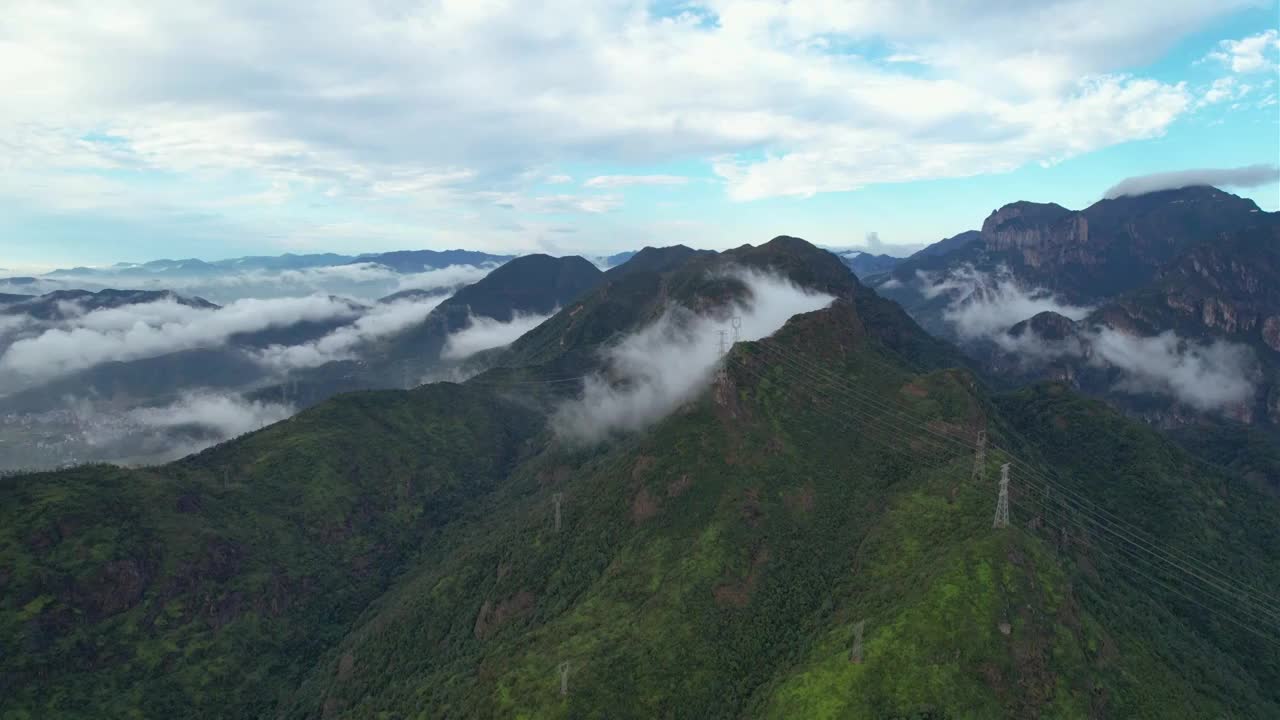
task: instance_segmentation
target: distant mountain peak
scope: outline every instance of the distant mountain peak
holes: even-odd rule
[[[1072,335],[1076,328],[1076,321],[1059,313],[1052,311],[1043,311],[1012,326],[1007,332],[1011,337],[1020,338],[1030,332],[1045,340],[1062,340]]]

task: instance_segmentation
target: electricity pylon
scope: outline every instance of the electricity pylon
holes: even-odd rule
[[[720,365],[716,371],[715,379],[717,386],[723,387],[727,380],[727,373],[724,358],[727,352],[726,331],[722,329],[718,331],[719,333],[719,352],[721,359]]]
[[[567,696],[567,688],[568,676],[570,668],[570,664],[567,660],[559,664],[558,668],[560,675],[560,692],[561,696]]]
[[[849,657],[849,662],[855,664],[861,664],[863,661],[863,637],[865,620],[861,620],[854,625],[854,638]]]
[[[987,434],[985,429],[979,431],[976,443],[973,471],[971,476],[971,480],[980,482],[985,480],[986,474],[985,458],[987,441]]]
[[[1009,524],[1009,501],[1008,494],[1009,472],[1010,464],[1006,463],[1001,466],[1001,475],[998,500],[993,524],[993,528],[1007,528]]]
[[[555,531],[559,532],[561,528],[561,504],[563,497],[563,493],[558,492],[553,495],[554,509],[554,523]]]

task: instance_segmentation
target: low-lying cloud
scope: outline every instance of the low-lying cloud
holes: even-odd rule
[[[156,356],[187,349],[217,347],[225,344],[232,335],[291,325],[300,322],[355,317],[359,311],[346,301],[321,295],[295,298],[240,300],[216,309],[193,308],[169,298],[160,301],[99,310],[70,318],[61,325],[13,342],[0,357],[0,388],[16,382],[43,381],[110,361],[123,361]]]
[[[93,401],[85,398],[68,400],[82,446],[79,452],[91,458],[124,463],[155,463],[173,460],[286,419],[295,413],[295,408],[289,405],[248,400],[236,395],[217,394],[196,389],[167,405],[141,407],[122,412],[100,410]]]
[[[637,430],[654,423],[691,398],[708,384],[720,359],[720,330],[730,330],[729,311],[720,316],[698,314],[680,305],[667,310],[658,320],[603,351],[607,369],[585,379],[582,398],[562,404],[551,421],[558,435],[574,442],[595,442],[615,433]],[[741,317],[740,340],[757,340],[772,334],[794,315],[820,309],[832,303],[833,297],[800,288],[781,277],[740,269],[731,273],[745,283],[750,297],[730,311]]]
[[[254,354],[257,361],[278,371],[316,367],[334,361],[354,358],[359,347],[375,339],[394,334],[421,322],[446,298],[445,294],[426,298],[399,301],[377,305],[350,324],[340,327],[317,340],[297,345],[272,345]]]
[[[930,299],[945,295],[950,297],[949,307],[944,311],[944,318],[951,323],[960,339],[966,341],[996,337],[1015,324],[1043,312],[1053,312],[1077,321],[1085,317],[1093,308],[1074,305],[1061,301],[1051,292],[1042,288],[1024,288],[1014,278],[1007,268],[1002,267],[992,274],[976,270],[972,265],[966,264],[941,277],[917,271],[922,291]]]
[[[217,442],[239,436],[287,418],[293,414],[294,409],[287,405],[246,400],[237,396],[197,393],[192,393],[167,406],[138,408],[128,411],[128,417],[139,424],[152,428],[167,429],[191,427],[207,430],[215,437]]]
[[[1122,376],[1113,389],[1132,394],[1161,394],[1202,411],[1221,411],[1248,401],[1254,395],[1258,361],[1249,347],[1220,340],[1209,343],[1197,343],[1181,338],[1172,331],[1146,337],[1133,335],[1106,326],[1086,327],[1077,324],[1064,338],[1047,339],[1030,329],[1016,336],[1008,332],[1010,327],[1043,312],[1053,312],[1078,322],[1086,317],[1093,309],[1064,303],[1044,288],[1024,289],[1004,267],[992,275],[965,265],[943,277],[918,274],[922,292],[930,298],[948,294],[951,302],[942,315],[952,324],[959,338],[965,341],[989,340],[1020,361],[1024,370],[1066,358],[1087,362],[1090,367],[1118,369]]]
[[[1254,396],[1255,388],[1252,378],[1258,373],[1256,357],[1250,347],[1223,341],[1202,344],[1180,339],[1172,330],[1150,337],[1133,336],[1111,328],[1100,328],[1089,332],[1089,342],[1093,351],[1090,363],[1121,369],[1125,375],[1115,389],[1134,394],[1161,394],[1174,396],[1180,401],[1201,411],[1219,410],[1247,402]]]
[[[455,361],[464,359],[481,351],[508,345],[552,316],[556,311],[545,315],[531,314],[515,314],[511,321],[505,322],[482,316],[470,316],[468,326],[449,335],[441,354],[442,358]]]
[[[233,268],[195,275],[157,274],[131,269],[110,272],[62,273],[15,282],[11,279],[0,280],[0,292],[20,294],[42,294],[58,290],[77,289],[96,291],[104,289],[171,290],[190,296],[199,296],[221,305],[248,298],[266,299],[307,296],[313,294],[345,296],[367,301],[377,299],[400,291],[414,289],[446,291],[481,280],[499,264],[454,265],[411,273],[401,272],[379,263],[365,262],[350,264],[279,270],[256,268],[237,270]]]
[[[1207,168],[1165,172],[1127,178],[1108,189],[1104,194],[1104,199],[1113,199],[1125,196],[1136,196],[1159,191],[1198,186],[1233,187],[1250,188],[1280,181],[1280,166],[1272,164],[1256,164],[1234,168]]]

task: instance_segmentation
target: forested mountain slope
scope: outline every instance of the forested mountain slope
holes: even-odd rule
[[[1053,384],[995,397],[898,308],[859,284],[834,257],[793,237],[606,281],[515,344],[500,360],[522,367],[491,371],[466,384],[341,395],[282,423],[171,465],[135,472],[100,466],[0,479],[0,641],[21,651],[0,657],[0,715],[19,717],[611,717],[1115,717],[1273,717],[1280,713],[1280,654],[1273,588],[1280,584],[1280,503],[1247,480],[1197,462],[1148,429]],[[746,286],[722,271],[729,264],[765,271],[836,298],[827,308],[798,315],[769,338],[735,344],[712,379],[653,426],[593,443],[564,436],[542,390],[573,372],[627,385],[599,346],[644,329],[674,303],[727,322]],[[1010,527],[992,528],[1001,464],[1010,462]]]

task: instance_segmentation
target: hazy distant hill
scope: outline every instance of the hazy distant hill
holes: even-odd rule
[[[903,259],[883,254],[874,254],[857,250],[832,250],[859,278],[864,278],[890,270],[900,263]]]
[[[24,315],[36,320],[47,321],[63,319],[70,313],[80,315],[98,310],[163,301],[169,301],[189,307],[200,309],[213,309],[218,306],[198,297],[186,297],[170,291],[157,291],[105,289],[97,292],[78,290],[56,291],[38,296],[30,296],[10,302],[0,308],[0,315]]]

